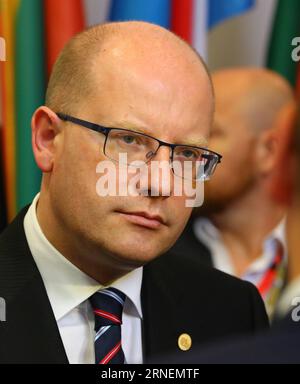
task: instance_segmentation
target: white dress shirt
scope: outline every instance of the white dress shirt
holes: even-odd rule
[[[39,196],[37,194],[24,219],[24,228],[29,247],[43,280],[46,290],[59,330],[68,359],[71,364],[95,364],[94,339],[95,334],[94,327],[94,315],[88,298],[104,287],[80,270],[70,262],[56,249],[52,246],[43,233],[37,219],[36,208]],[[111,286],[123,292],[126,296],[122,319],[123,323],[121,327],[122,343],[126,364],[139,364],[143,362],[142,353],[142,330],[141,289],[143,269],[139,268],[114,282]]]
[[[220,232],[208,218],[199,218],[195,220],[193,229],[196,237],[208,248],[211,253],[214,267],[219,270],[231,275],[236,275],[230,256],[226,247],[223,242]],[[276,255],[277,249],[277,242],[278,240],[284,249],[284,259],[287,260],[286,228],[285,220],[283,220],[270,234],[266,239],[263,246],[263,254],[249,266],[246,272],[241,279],[251,282],[255,285],[262,279]]]

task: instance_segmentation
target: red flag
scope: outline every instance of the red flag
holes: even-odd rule
[[[84,29],[85,25],[83,7],[81,0],[45,0],[45,19],[46,39],[47,49],[46,47],[47,67],[48,75],[50,73],[59,53],[70,38]]]
[[[186,41],[191,44],[193,43],[193,0],[173,0],[172,7],[171,26],[171,30],[179,36]]]

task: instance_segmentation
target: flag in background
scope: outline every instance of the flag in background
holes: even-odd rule
[[[173,0],[171,11],[171,30],[194,47],[205,59],[206,57],[206,42],[207,36],[208,0],[187,0],[183,2],[179,0]]]
[[[1,88],[2,110],[2,141],[1,154],[3,165],[3,174],[5,182],[6,208],[8,216],[11,220],[16,212],[16,163],[15,140],[15,122],[16,118],[15,103],[15,72],[14,68],[15,62],[15,23],[19,0],[0,0],[0,20],[1,36],[5,38],[6,46],[6,62],[1,62]]]
[[[170,23],[170,18],[171,0],[153,0],[149,1],[133,0],[113,0],[111,5],[111,9],[109,17],[110,21],[122,21],[135,20],[144,21],[157,24],[169,29]]]
[[[224,21],[235,16],[239,15],[252,8],[255,4],[255,0],[209,0],[208,15],[208,27],[211,28]]]
[[[64,46],[71,37],[84,29],[85,25],[83,4],[81,0],[45,0],[44,4],[45,10],[45,25],[46,47],[47,71],[49,75],[58,55]]]
[[[231,58],[230,66],[234,66],[236,59],[262,43],[256,34],[257,20],[250,14],[258,15],[264,4],[275,5],[277,0],[155,0],[148,2],[139,0],[0,0],[0,34],[6,39],[7,61],[1,64],[1,80],[3,111],[2,150],[6,203],[9,220],[13,217],[20,207],[30,201],[39,188],[40,175],[33,161],[30,137],[30,118],[35,108],[43,102],[46,79],[59,52],[67,40],[86,26],[107,20],[144,20],[168,27],[194,46],[207,59],[207,34],[226,27],[240,19],[239,28],[248,16],[249,31],[247,35],[255,41],[240,51],[238,56]],[[294,68],[288,75],[285,67],[280,61],[283,55],[281,44],[283,34],[297,22],[300,0],[278,0],[278,9],[274,25],[273,36],[268,63],[271,68],[287,75],[295,85],[296,77]],[[221,42],[220,57],[229,56],[226,51],[224,56],[224,46],[233,45],[230,39]],[[241,30],[233,30],[234,36],[240,36]],[[233,17],[244,13],[243,19]],[[264,28],[264,36],[269,35],[268,30]],[[295,29],[291,33],[299,36]],[[284,55],[290,57],[290,50]],[[84,15],[90,19],[85,21]],[[300,74],[297,82],[300,84]],[[286,47],[290,48],[290,41]]]
[[[82,30],[85,26],[81,0],[66,0],[62,1],[52,0],[0,0],[0,22],[1,36],[6,39],[7,61],[1,63],[1,83],[3,126],[1,131],[2,137],[1,154],[3,161],[2,173],[4,178],[7,214],[9,222],[23,206],[31,202],[35,194],[39,191],[41,178],[41,174],[34,160],[31,143],[31,118],[35,109],[44,103],[47,76],[50,72],[53,64],[59,52],[65,43],[76,33]]]
[[[3,121],[2,132],[3,136],[2,145],[2,155],[4,167],[4,176],[8,218],[12,219],[20,207],[31,201],[33,192],[35,193],[39,184],[40,174],[33,158],[31,147],[31,141],[30,122],[32,113],[36,107],[42,103],[45,86],[43,73],[44,71],[42,47],[43,43],[42,14],[42,3],[38,0],[0,0],[1,34],[5,38],[7,49],[6,62],[1,63],[1,82]]]
[[[158,0],[153,0],[150,2],[146,2],[139,0],[112,0],[111,6],[111,10],[109,18],[111,21],[140,20],[152,22],[158,24],[167,28],[171,27],[171,30],[193,45],[197,51],[205,57],[206,55],[206,42],[208,30],[224,20],[247,11],[256,4],[254,0]]]
[[[290,82],[292,86],[296,88],[298,72],[298,64],[292,60],[291,51],[292,53],[292,45],[291,45],[293,38],[300,35],[300,0],[279,0],[278,3],[274,21],[273,29],[270,41],[270,44],[267,61],[267,67],[281,74]]]
[[[34,160],[31,143],[31,118],[33,113],[36,108],[44,103],[45,81],[44,42],[43,13],[43,3],[39,0],[20,0],[18,6],[15,23],[15,95],[16,133],[15,137],[16,163],[16,197],[17,211],[30,202],[40,186],[41,174]]]

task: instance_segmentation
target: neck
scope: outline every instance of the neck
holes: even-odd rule
[[[224,243],[229,252],[236,276],[242,277],[250,265],[254,261],[262,255],[263,251],[264,242],[266,238],[274,229],[284,217],[285,212],[284,208],[274,204],[271,200],[265,193],[263,189],[259,190],[255,189],[226,208],[221,212],[211,215],[210,219],[220,232]]]
[[[67,225],[57,218],[51,205],[48,193],[42,191],[39,200],[37,208],[37,218],[42,231],[49,242],[69,261],[79,269],[102,285],[108,285],[140,266],[130,264],[129,261],[127,264],[113,255],[107,255],[104,251],[99,250],[99,246],[88,240],[83,240],[80,235],[74,237],[74,233],[69,229]]]

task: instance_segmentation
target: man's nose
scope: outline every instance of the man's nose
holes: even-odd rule
[[[171,148],[165,146],[161,146],[158,150],[155,155],[148,164],[148,184],[147,182],[148,190],[148,196],[157,197],[167,197],[171,196],[173,189],[173,182],[174,184],[173,176],[170,159],[171,153]]]

